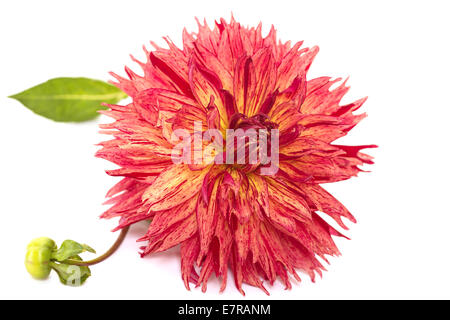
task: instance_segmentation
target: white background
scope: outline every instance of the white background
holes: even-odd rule
[[[336,240],[343,256],[332,259],[323,278],[312,284],[307,276],[289,292],[280,285],[269,286],[270,298],[255,288],[245,286],[246,298],[266,299],[359,298],[450,298],[449,210],[449,88],[450,60],[448,1],[163,1],[2,1],[0,5],[1,48],[0,53],[0,171],[0,224],[0,298],[102,298],[185,299],[242,298],[230,278],[226,292],[218,294],[218,282],[212,278],[206,295],[197,289],[186,291],[181,280],[177,249],[142,259],[138,255],[139,244],[134,241],[146,231],[143,225],[133,227],[123,246],[110,260],[92,268],[93,276],[80,288],[63,287],[54,273],[48,281],[33,281],[25,271],[23,263],[26,244],[34,237],[49,236],[59,242],[69,238],[90,244],[100,252],[105,251],[117,236],[109,232],[117,222],[99,220],[105,193],[117,181],[103,173],[113,165],[95,157],[96,144],[108,137],[98,134],[98,123],[108,121],[105,117],[85,124],[60,124],[37,116],[17,102],[6,97],[54,77],[63,76],[81,76],[109,80],[108,70],[121,73],[125,64],[135,68],[127,54],[143,58],[141,47],[152,39],[162,45],[161,36],[169,35],[179,45],[183,27],[196,31],[195,15],[211,23],[222,16],[229,20],[231,11],[243,25],[256,25],[261,19],[266,31],[274,23],[282,40],[305,40],[306,45],[319,45],[321,50],[312,67],[308,78],[322,75],[350,77],[349,83],[352,87],[345,101],[350,101],[368,95],[369,99],[363,108],[370,116],[341,141],[350,144],[379,144],[379,149],[370,151],[377,163],[357,178],[326,187],[349,208],[359,221],[346,233],[352,240]]]

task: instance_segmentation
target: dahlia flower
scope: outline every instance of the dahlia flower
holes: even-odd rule
[[[143,70],[142,76],[125,67],[127,78],[112,74],[118,80],[114,84],[131,97],[132,102],[126,105],[108,105],[110,109],[102,112],[116,121],[101,125],[104,133],[112,135],[113,139],[102,143],[97,155],[118,165],[118,169],[106,171],[109,175],[124,177],[107,194],[111,207],[103,214],[103,218],[121,217],[116,231],[143,220],[152,220],[148,230],[139,240],[147,243],[142,248],[142,256],[180,246],[182,280],[188,290],[191,282],[205,291],[212,272],[222,279],[221,292],[226,287],[228,270],[232,269],[235,285],[241,293],[243,283],[258,287],[268,294],[263,282],[273,284],[277,278],[289,289],[291,277],[300,281],[297,271],[308,274],[312,281],[325,270],[318,258],[325,260],[327,255],[340,255],[332,236],[345,237],[319,216],[319,211],[333,218],[341,228],[347,229],[342,218],[355,222],[354,216],[319,184],[345,180],[358,174],[360,165],[372,162],[371,157],[359,151],[374,145],[348,146],[333,144],[335,140],[346,135],[366,114],[353,114],[365,102],[366,98],[341,106],[340,101],[349,89],[344,82],[324,76],[306,81],[306,74],[319,48],[302,48],[302,41],[294,44],[277,40],[274,28],[263,38],[260,25],[255,28],[243,27],[232,18],[229,23],[222,19],[212,28],[199,22],[198,33],[183,32],[183,49],[179,48],[166,37],[167,49],[152,43],[153,51],[144,49],[148,61],[142,62],[132,58]],[[249,163],[249,152],[245,151],[242,162],[227,163],[203,160],[192,163],[174,162],[174,132],[179,129],[202,136],[210,128],[225,134],[226,129],[249,129],[278,130],[277,169],[271,174],[261,174],[268,165],[259,159],[256,163]],[[206,143],[202,142],[194,152],[206,152]],[[214,153],[213,158],[223,158],[221,154]],[[196,131],[194,123],[201,124]],[[245,147],[251,144],[247,138]]]

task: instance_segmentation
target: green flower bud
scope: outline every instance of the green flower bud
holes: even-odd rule
[[[52,252],[56,247],[55,242],[51,239],[44,237],[40,237],[42,238],[37,238],[31,241],[27,247],[27,251],[25,259],[25,265],[27,270],[34,278],[39,279],[43,279],[47,278],[51,271],[50,260],[52,256]]]

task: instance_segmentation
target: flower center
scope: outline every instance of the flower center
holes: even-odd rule
[[[269,117],[267,115],[260,113],[255,115],[251,117],[247,117],[247,116],[241,113],[236,113],[231,116],[229,127],[229,129],[233,129],[235,130],[240,128],[244,130],[251,129],[267,129],[270,134],[271,129],[275,129],[279,126],[275,123],[270,121]]]
[[[262,165],[261,157],[270,157],[271,145],[271,138],[272,130],[278,128],[278,125],[270,120],[268,116],[264,114],[257,114],[251,117],[247,117],[246,115],[239,113],[235,113],[230,120],[229,128],[232,133],[227,135],[227,151],[232,147],[233,151],[228,153],[233,155],[234,161],[227,161],[228,164],[233,163],[230,165],[244,173],[252,172]]]

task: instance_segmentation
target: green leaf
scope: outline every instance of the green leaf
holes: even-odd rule
[[[86,251],[94,253],[96,251],[89,246],[84,244],[79,244],[79,243],[72,240],[65,240],[61,245],[59,249],[58,249],[52,253],[52,259],[55,260],[60,261],[60,262],[71,258],[78,255],[79,254]]]
[[[85,78],[55,78],[9,97],[19,101],[25,106],[37,114],[56,121],[65,122],[80,122],[92,119],[98,116],[98,110],[107,109],[100,104],[105,103],[114,104],[127,97],[126,94],[114,86],[102,81]]]
[[[74,286],[78,286],[82,285],[91,274],[89,267],[85,266],[79,266],[61,263],[51,262],[50,263],[51,268],[56,271],[58,275],[61,282],[65,285]],[[75,256],[71,258],[82,262],[82,260],[79,256]]]

